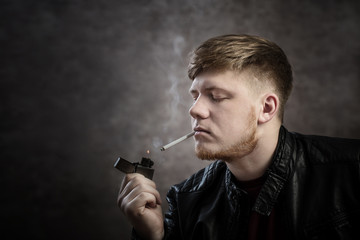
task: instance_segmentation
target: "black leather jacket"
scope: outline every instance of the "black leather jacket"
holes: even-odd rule
[[[288,239],[360,239],[360,140],[354,140],[314,136],[307,136],[289,132],[281,126],[278,144],[271,164],[266,173],[267,178],[252,209],[260,214],[268,216],[276,205],[277,224]],[[231,173],[223,162],[216,161],[180,184],[173,186],[168,193],[169,210],[165,215],[166,239],[196,239],[246,239],[249,214],[251,210],[249,206],[246,192],[240,189],[234,184]]]

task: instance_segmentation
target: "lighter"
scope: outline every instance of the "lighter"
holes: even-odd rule
[[[154,173],[154,169],[150,168],[152,167],[154,163],[151,159],[147,158],[142,158],[141,162],[132,163],[128,161],[123,158],[119,157],[116,162],[115,161],[114,167],[121,171],[125,173],[139,173],[150,179],[152,179]]]

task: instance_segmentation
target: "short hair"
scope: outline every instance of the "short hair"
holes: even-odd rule
[[[291,92],[293,79],[292,70],[291,66],[283,50],[276,44],[261,37],[248,35],[224,35],[216,37],[210,39],[201,44],[198,48],[193,51],[188,69],[188,76],[192,81],[200,74],[206,72],[214,72],[230,70],[240,72],[245,69],[251,67],[259,78],[259,80],[264,82],[269,81],[273,84],[280,101],[278,115],[283,122],[284,109],[285,105]]]

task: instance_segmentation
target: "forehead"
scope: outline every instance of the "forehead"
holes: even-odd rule
[[[189,91],[191,92],[196,91],[201,91],[211,89],[223,89],[229,91],[233,91],[240,87],[244,86],[244,78],[243,80],[240,73],[240,75],[232,71],[224,71],[226,72],[214,73],[204,73],[197,76],[193,81]]]

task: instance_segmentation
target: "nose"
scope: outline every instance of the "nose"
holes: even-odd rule
[[[195,119],[205,119],[209,117],[210,113],[205,101],[204,100],[200,95],[189,109],[189,114]]]

